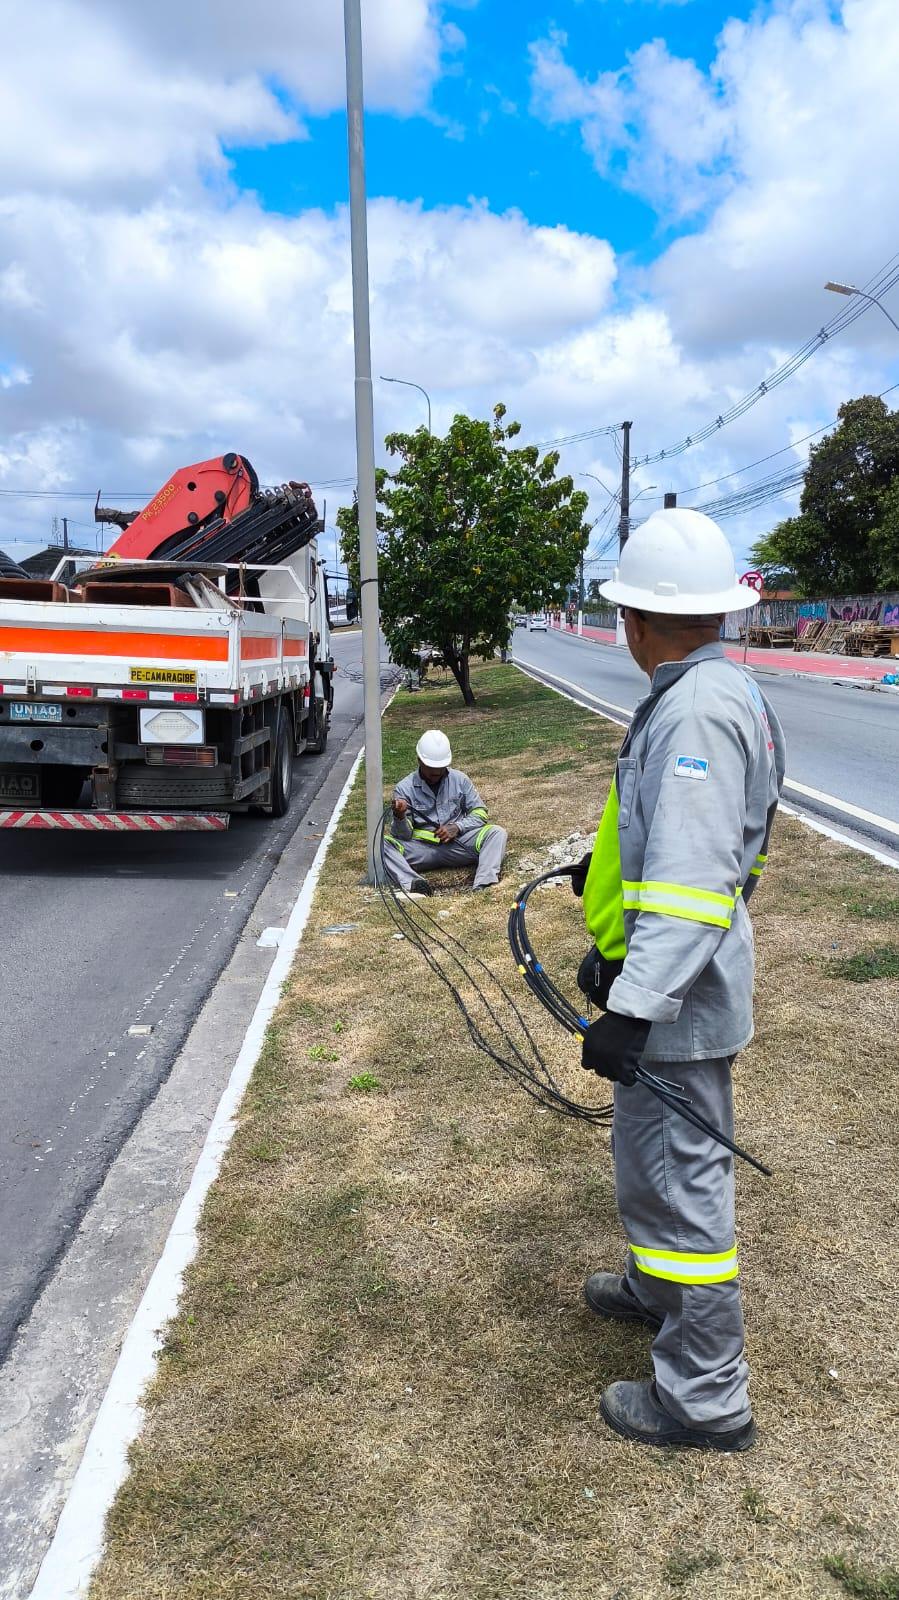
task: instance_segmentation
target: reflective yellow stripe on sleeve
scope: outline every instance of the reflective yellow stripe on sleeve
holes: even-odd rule
[[[755,864],[750,870],[750,875],[756,877],[761,876],[768,861],[768,854],[758,854],[756,858]]]
[[[477,817],[483,821],[486,821],[488,814],[486,807],[477,807],[472,809],[469,814],[473,817]]]
[[[725,1252],[683,1252],[639,1246],[630,1242],[630,1248],[638,1270],[648,1275],[686,1285],[703,1285],[730,1281],[739,1275],[736,1243]]]
[[[624,882],[622,886],[624,910],[652,913],[728,929],[731,925],[737,896],[678,884],[649,880],[642,882]]]

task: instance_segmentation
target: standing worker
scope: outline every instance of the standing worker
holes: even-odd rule
[[[724,612],[750,609],[759,596],[738,584],[730,545],[714,521],[691,509],[657,511],[627,540],[614,578],[600,587],[603,596],[623,609],[627,645],[652,685],[632,717],[593,850],[572,877],[594,943],[578,974],[580,987],[605,1013],[585,1031],[582,1066],[614,1081],[614,1162],[617,1205],[629,1246],[625,1275],[596,1271],[584,1287],[589,1308],[600,1317],[644,1323],[653,1330],[654,1382],[615,1381],[602,1394],[600,1412],[612,1429],[637,1442],[739,1452],[754,1442],[735,1237],[733,1156],[635,1082],[633,1068],[643,1060],[683,1088],[706,1119],[733,1137],[732,1063],[752,1037],[753,937],[746,904],[762,873],[784,774],[784,742],[778,720],[751,678],[726,657],[719,639]]]
[[[452,753],[449,741],[441,730],[426,730],[417,743],[418,768],[398,783],[393,797],[391,832],[385,836],[385,863],[392,880],[407,891],[429,895],[433,892],[423,873],[461,865],[475,866],[473,890],[486,889],[499,881],[507,844],[506,830],[488,821],[488,810],[468,775],[451,767]]]

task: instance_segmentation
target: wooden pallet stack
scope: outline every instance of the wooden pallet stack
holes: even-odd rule
[[[854,657],[887,657],[899,654],[899,630],[883,627],[876,623],[867,621],[830,621],[816,619],[809,622],[802,634],[796,638],[795,649],[800,652],[843,654]]]
[[[749,625],[748,630],[748,645],[751,647],[777,649],[789,649],[793,647],[795,638],[795,632],[792,626],[773,625],[769,626],[757,625]],[[742,639],[746,630],[740,630]]]
[[[874,622],[853,622],[848,625],[845,649],[847,655],[870,658],[875,657],[886,657],[891,655],[893,641],[897,639],[897,630],[885,628]]]

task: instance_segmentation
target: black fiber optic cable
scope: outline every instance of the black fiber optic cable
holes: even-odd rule
[[[388,803],[376,828],[375,853],[383,871],[377,885],[380,897],[397,930],[413,944],[436,977],[445,985],[461,1014],[474,1045],[541,1106],[595,1125],[607,1125],[612,1116],[613,1106],[588,1106],[569,1098],[555,1081],[514,998],[482,959],[474,955],[424,907],[400,897],[387,870],[387,824],[392,808]],[[551,870],[526,885],[517,896],[509,915],[508,938],[520,974],[535,997],[563,1028],[580,1040],[589,1023],[549,978],[533,949],[525,922],[525,910],[532,891],[551,879],[570,875],[570,866]],[[719,1143],[769,1177],[770,1171],[705,1119],[693,1106],[683,1089],[640,1066],[636,1070],[637,1079],[662,1102]],[[498,1048],[488,1039],[453,977],[455,968],[477,997],[502,1043]],[[523,1036],[524,1044],[516,1040],[501,1020],[482,982],[470,968],[477,967],[513,1014]]]
[[[545,1109],[552,1109],[595,1124],[607,1124],[612,1114],[612,1106],[585,1106],[567,1096],[554,1079],[515,1000],[487,965],[470,951],[423,907],[400,898],[386,870],[386,824],[392,807],[387,806],[376,831],[375,852],[384,873],[377,885],[383,904],[395,926],[414,944],[432,971],[448,989],[465,1022],[473,1044]],[[497,1049],[475,1019],[452,974],[455,967],[483,1006],[502,1043]],[[516,1040],[497,1014],[495,1006],[481,981],[470,968],[479,969],[514,1015],[523,1035],[523,1044]]]
[[[510,914],[509,925],[510,944],[520,972],[527,985],[550,1013],[570,1032],[580,1040],[588,1023],[551,981],[536,956],[530,943],[525,922],[525,911],[530,896],[537,887],[553,878],[571,874],[571,867],[554,869],[542,875],[524,887],[520,892]],[[710,1123],[692,1104],[687,1093],[639,1064],[635,1070],[635,1079],[667,1106],[732,1153],[744,1160],[766,1176],[772,1176],[771,1170]]]

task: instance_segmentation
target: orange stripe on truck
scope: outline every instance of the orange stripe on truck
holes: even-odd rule
[[[103,630],[62,629],[4,626],[0,628],[0,652],[36,655],[83,655],[109,657],[166,659],[223,662],[228,660],[228,638],[223,635],[154,635],[150,633]]]
[[[275,659],[279,654],[280,639],[276,637],[267,637],[263,638],[250,636],[241,638],[240,654],[241,660]]]
[[[303,639],[285,638],[284,642],[283,651],[285,657],[294,657],[305,656],[306,652],[306,641]]]

